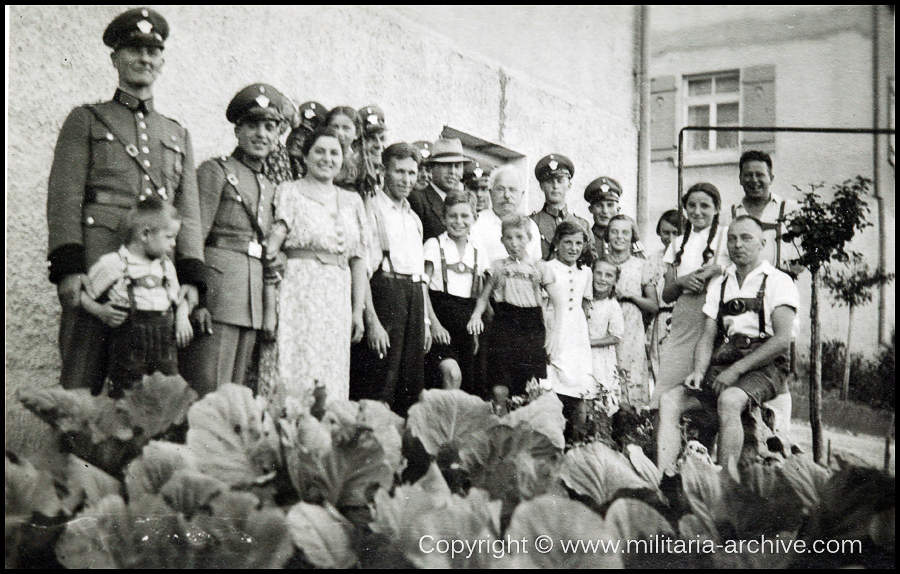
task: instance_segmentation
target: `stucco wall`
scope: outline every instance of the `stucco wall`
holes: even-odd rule
[[[822,33],[817,35],[810,28],[815,24],[804,19],[804,33],[795,41],[785,40],[785,30],[754,45],[752,39],[760,27],[776,25],[755,20],[738,25],[723,22],[719,45],[712,46],[714,34],[704,46],[690,46],[691,42],[701,43],[688,26],[678,31],[666,30],[665,51],[655,52],[651,65],[651,76],[656,77],[674,75],[682,93],[681,76],[762,65],[775,65],[775,95],[776,125],[783,126],[856,128],[872,126],[872,40],[868,30],[869,7],[854,7],[853,19],[847,19],[848,31],[833,31],[835,15],[852,9],[831,9],[822,11]],[[776,135],[773,192],[788,198],[803,199],[795,185],[808,192],[810,183],[825,182],[827,187],[819,192],[828,200],[832,186],[856,175],[873,176],[872,135],[805,134],[781,133]],[[720,191],[727,207],[741,200],[742,194],[738,179],[737,161],[723,165],[693,166],[687,152],[684,176],[684,189],[700,180],[713,182]],[[654,222],[664,210],[675,206],[677,190],[677,168],[671,161],[652,162],[651,177],[653,193],[661,202],[651,201],[651,217]],[[871,355],[877,351],[877,304],[873,302],[857,311],[853,350]],[[885,196],[888,269],[894,271],[894,170],[883,160],[881,188]],[[820,315],[825,338],[845,340],[847,326],[847,308],[834,306],[827,293]],[[852,248],[865,254],[872,268],[878,265],[878,228],[873,226],[855,238]],[[809,345],[808,308],[803,310],[801,344]],[[798,283],[804,303],[809,301],[809,279],[807,275]],[[888,324],[893,327],[894,299],[892,287],[887,301]],[[868,220],[877,225],[876,202],[871,196],[867,199],[871,210]],[[677,38],[684,38],[685,47],[679,50]],[[683,105],[679,100],[677,114],[684,114]],[[660,39],[663,32],[658,30],[655,38]],[[719,17],[729,18],[728,10]]]
[[[531,207],[541,205],[536,183],[530,173],[536,159],[554,150],[571,156],[577,167],[570,203],[582,214],[587,214],[580,192],[590,180],[602,174],[614,175],[629,190],[635,189],[637,136],[632,117],[631,7],[598,8],[596,22],[616,28],[614,45],[607,36],[595,49],[609,58],[594,58],[594,72],[618,87],[618,91],[586,100],[521,70],[522,61],[507,71],[507,62],[486,56],[414,22],[416,13],[356,7],[210,7],[158,6],[172,27],[165,54],[166,63],[155,91],[157,109],[184,124],[192,134],[197,162],[230,151],[235,144],[231,127],[224,119],[224,108],[237,89],[257,80],[273,84],[298,101],[316,99],[325,105],[378,103],[386,110],[390,141],[434,139],[445,124],[487,139],[500,140],[501,102],[505,102],[503,144],[527,156]],[[101,38],[105,26],[124,6],[11,7],[9,25],[8,152],[7,163],[7,357],[8,445],[34,447],[41,433],[11,401],[20,386],[53,384],[59,360],[55,345],[58,310],[54,287],[46,280],[46,184],[56,138],[68,111],[82,103],[108,99],[116,88],[116,76]],[[498,17],[493,33],[510,37],[510,52],[528,40]],[[623,204],[633,212],[633,194]],[[509,77],[502,94],[500,76]]]

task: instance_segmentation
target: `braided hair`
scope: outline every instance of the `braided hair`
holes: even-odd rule
[[[709,229],[706,246],[702,254],[702,259],[704,266],[715,256],[715,252],[711,246],[715,238],[719,222],[719,212],[721,205],[721,198],[718,190],[713,184],[705,182],[700,182],[690,187],[682,200],[682,208],[686,208],[688,200],[692,193],[698,192],[706,194],[712,201],[717,210]],[[675,255],[674,264],[676,268],[680,266],[685,247],[692,231],[692,225],[688,219],[685,226],[685,232],[681,243],[678,250]]]

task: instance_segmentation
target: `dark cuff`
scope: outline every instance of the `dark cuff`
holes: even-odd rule
[[[49,254],[48,258],[50,265],[49,279],[51,283],[58,284],[64,277],[74,274],[83,274],[87,272],[84,246],[80,244],[67,244],[59,247]]]
[[[202,260],[190,258],[192,259],[182,259],[176,262],[175,265],[178,277],[179,283],[183,285],[186,284],[194,285],[198,290],[200,294],[204,294],[207,287],[204,278],[204,273],[205,265]]]

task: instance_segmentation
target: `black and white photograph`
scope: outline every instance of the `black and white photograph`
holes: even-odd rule
[[[662,5],[6,6],[6,569],[259,568],[895,568],[895,13],[893,5]]]

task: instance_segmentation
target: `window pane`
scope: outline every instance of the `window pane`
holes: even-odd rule
[[[715,83],[716,84],[715,89],[716,93],[735,93],[739,91],[739,77],[735,74],[730,76],[725,76],[717,77]]]
[[[688,123],[689,126],[705,126],[709,125],[709,119],[710,111],[709,106],[689,106]],[[709,149],[709,132],[697,132],[693,131],[688,133],[690,140],[690,149],[697,150],[705,150]]]
[[[735,126],[739,125],[739,105],[736,103],[721,104],[717,105],[716,124],[720,126]]]
[[[710,94],[712,89],[712,79],[702,79],[700,80],[690,80],[688,83],[689,91],[689,96],[697,96]]]
[[[738,132],[717,132],[717,149],[736,149],[738,146]]]

